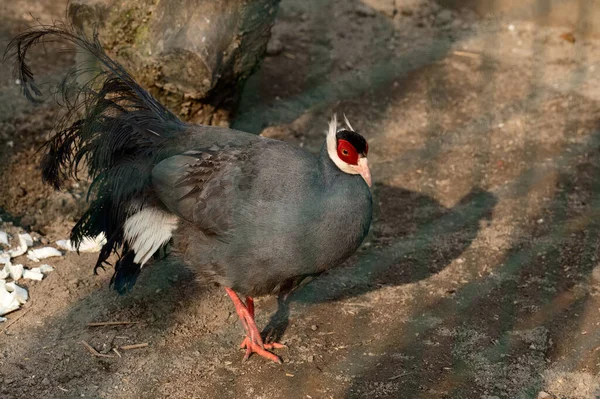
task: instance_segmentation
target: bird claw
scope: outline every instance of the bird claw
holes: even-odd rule
[[[241,348],[246,350],[244,356],[243,361],[247,361],[253,352],[254,353],[273,361],[279,364],[283,364],[282,363],[281,359],[276,355],[272,353],[267,350],[286,348],[288,348],[284,345],[279,343],[270,343],[254,342],[247,336],[240,345],[240,349]]]
[[[267,350],[285,348],[285,345],[277,343],[267,343],[265,344],[255,323],[254,318],[254,300],[250,297],[248,297],[245,305],[236,293],[230,288],[226,287],[225,290],[232,300],[240,320],[245,330],[247,335],[239,347],[245,350],[245,355],[243,359],[245,361],[254,353],[280,364],[282,363],[281,359],[276,355]]]

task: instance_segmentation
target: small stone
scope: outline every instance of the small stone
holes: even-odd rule
[[[46,377],[42,380],[42,384],[45,385],[50,385],[50,380]]]
[[[541,390],[538,394],[537,399],[546,399],[551,398],[551,395],[546,392],[542,391]]]
[[[365,5],[361,3],[362,4],[358,4],[355,10],[356,14],[362,17],[374,17],[376,14],[375,10],[370,7]]]
[[[316,331],[318,328],[318,326],[316,325],[311,325],[311,329],[314,331]]]
[[[453,15],[451,11],[447,9],[443,9],[437,16],[437,22],[442,25],[451,22]]]
[[[451,24],[453,28],[460,28],[462,26],[463,22],[460,18],[455,18],[452,22]]]
[[[269,56],[274,56],[278,55],[282,53],[284,49],[283,43],[278,39],[276,38],[272,38],[268,43],[266,51],[266,55]]]
[[[110,346],[105,343],[102,345],[102,349],[99,352],[103,354],[108,354],[113,349]]]
[[[314,355],[310,355],[307,357],[307,361],[310,363],[314,362]]]

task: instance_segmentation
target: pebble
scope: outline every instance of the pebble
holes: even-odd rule
[[[268,42],[266,52],[267,56],[274,56],[278,55],[282,53],[284,49],[283,43],[278,39],[277,38],[273,38]]]
[[[438,13],[436,18],[438,23],[441,24],[446,24],[452,21],[453,15],[451,11],[446,9],[444,9],[439,14]]]
[[[317,331],[318,327],[317,325],[311,325],[311,329],[314,331]]]
[[[451,22],[452,27],[457,28],[461,28],[462,24],[463,26],[463,22],[460,18],[456,18]]]
[[[551,395],[546,392],[542,391],[541,390],[538,394],[537,399],[546,399],[551,398]]]
[[[50,380],[46,377],[42,380],[42,384],[45,385],[50,385]]]
[[[363,4],[358,4],[355,10],[356,14],[362,17],[374,17],[376,14],[375,10],[370,7]]]

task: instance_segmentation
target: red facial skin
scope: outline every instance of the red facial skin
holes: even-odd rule
[[[337,153],[339,158],[346,163],[352,165],[357,165],[359,157],[358,153],[355,148],[352,144],[346,140],[341,139],[338,140]]]

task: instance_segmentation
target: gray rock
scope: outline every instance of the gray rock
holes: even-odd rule
[[[453,18],[453,12],[447,9],[443,9],[445,10],[442,10],[437,14],[436,19],[437,23],[442,25],[447,24],[451,22]]]
[[[372,8],[364,4],[360,3],[356,6],[355,13],[360,16],[363,17],[373,17],[376,15],[376,11]]]
[[[269,56],[274,56],[278,55],[282,53],[284,49],[284,45],[283,44],[279,39],[275,38],[274,38],[269,41],[267,45],[266,54]]]

